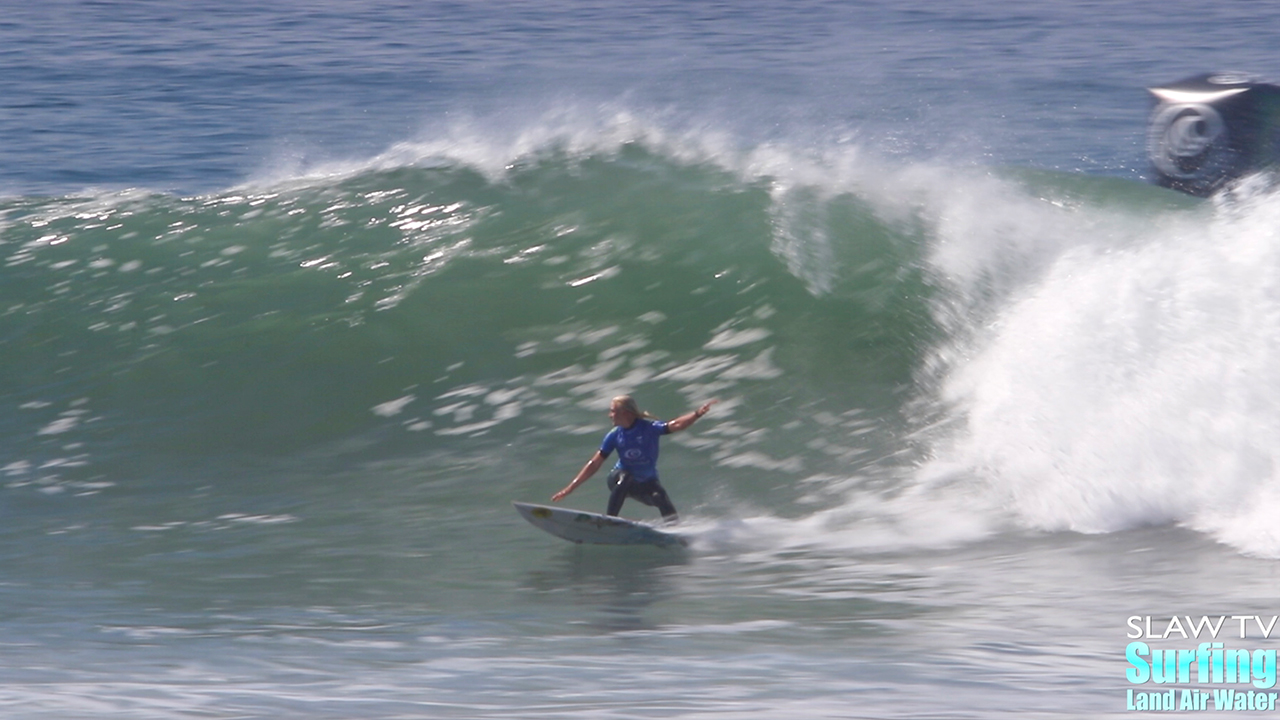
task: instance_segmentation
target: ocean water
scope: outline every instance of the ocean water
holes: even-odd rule
[[[1280,566],[1280,197],[1264,177],[1203,201],[1151,186],[1144,151],[1148,86],[1215,69],[1275,73],[1280,10],[1258,3],[1056,2],[535,3],[531,2],[9,3],[0,18],[0,699],[5,718],[735,718],[1143,717],[1149,693],[1280,692],[1257,682],[1133,682],[1135,638],[1155,649],[1193,649],[1210,636],[1190,629],[1210,617],[1225,647],[1274,652]],[[523,523],[510,501],[545,501],[575,475],[608,429],[608,399],[625,391],[666,419],[718,397],[712,414],[663,444],[662,477],[684,519],[687,550],[572,546]],[[602,473],[563,503],[599,512],[607,500]],[[655,511],[630,502],[623,515],[656,520]]]

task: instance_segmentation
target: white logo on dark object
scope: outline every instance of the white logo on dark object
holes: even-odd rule
[[[1208,105],[1189,103],[1168,106],[1159,111],[1151,126],[1148,151],[1152,161],[1160,171],[1167,176],[1182,179],[1193,179],[1203,177],[1216,169],[1216,163],[1212,162],[1215,146],[1225,149],[1226,139],[1226,126],[1220,114]]]
[[[630,460],[635,460],[640,458],[643,456],[643,452],[638,449],[628,449],[624,454],[625,457]]]

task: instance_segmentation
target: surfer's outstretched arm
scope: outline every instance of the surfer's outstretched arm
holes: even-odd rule
[[[709,411],[711,406],[719,402],[719,400],[711,400],[692,412],[674,419],[667,423],[667,433],[678,432],[688,428]]]
[[[552,496],[551,500],[557,502],[574,491],[577,487],[583,483],[596,473],[605,461],[606,457],[603,453],[597,451],[572,481],[564,488]]]

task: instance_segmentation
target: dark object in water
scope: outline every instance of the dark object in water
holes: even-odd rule
[[[1157,101],[1148,126],[1147,151],[1155,171],[1157,184],[1199,196],[1211,195],[1234,179],[1280,163],[1280,87],[1241,73],[1216,73],[1196,76],[1163,86],[1148,88]]]

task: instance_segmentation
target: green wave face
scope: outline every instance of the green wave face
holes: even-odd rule
[[[185,198],[134,192],[81,197],[15,199],[3,203],[3,278],[0,282],[0,391],[12,409],[5,421],[16,450],[76,438],[106,452],[190,456],[279,455],[349,446],[395,453],[541,435],[556,449],[563,429],[599,428],[610,396],[631,391],[658,415],[672,416],[709,397],[722,398],[743,437],[730,443],[769,446],[743,455],[745,465],[798,470],[798,453],[822,428],[873,425],[896,415],[935,333],[916,231],[885,223],[856,194],[780,189],[771,178],[744,178],[713,164],[679,160],[635,143],[607,152],[577,155],[551,149],[493,176],[462,163],[363,170],[338,177]]]

